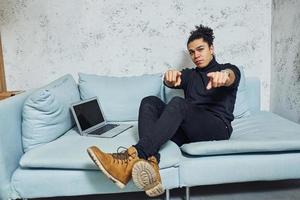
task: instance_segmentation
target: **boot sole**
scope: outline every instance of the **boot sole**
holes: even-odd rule
[[[91,148],[88,148],[87,151],[90,157],[103,173],[112,181],[120,188],[123,189],[125,186],[125,184],[124,184],[114,177],[107,171],[106,171],[101,162],[97,157],[96,155]]]
[[[164,189],[162,185],[157,179],[156,173],[152,165],[147,162],[142,160],[134,164],[132,171],[132,177],[133,181],[138,188],[144,190],[148,196],[153,197],[158,196],[164,193]]]

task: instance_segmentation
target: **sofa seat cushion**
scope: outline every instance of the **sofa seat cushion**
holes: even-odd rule
[[[134,185],[133,181],[129,182],[123,190],[119,188],[102,173],[99,173],[99,170],[87,170],[53,169],[26,169],[18,168],[14,173],[11,180],[11,186],[13,195],[13,199],[27,199],[46,197],[71,196],[96,194],[122,193],[125,192],[142,191]],[[178,167],[172,167],[160,170],[163,186],[168,189],[171,189],[179,187],[179,178],[178,176],[179,172]],[[118,199],[124,199],[120,194]],[[81,199],[95,199],[87,197]],[[69,200],[73,198],[65,198]],[[64,199],[63,197],[57,199]]]
[[[186,186],[192,187],[194,186],[242,182],[257,181],[271,181],[287,179],[296,179],[300,178],[300,172],[299,168],[300,164],[300,156],[299,152],[284,152],[268,153],[251,153],[228,155],[223,155],[199,157],[189,156],[182,158],[179,169],[180,185],[181,187]]]
[[[264,111],[260,111],[247,117],[239,119],[235,119],[232,123],[233,131],[231,138],[228,140],[212,141],[198,142],[186,144],[181,147],[181,150],[187,154],[205,156],[209,155],[232,154],[255,152],[274,152],[289,151],[300,150],[300,125],[279,116],[273,113]]]
[[[20,166],[24,168],[45,168],[68,169],[98,169],[87,153],[87,148],[94,145],[100,148],[105,152],[116,152],[119,146],[128,148],[132,145],[136,144],[138,140],[137,123],[135,123],[133,128],[128,129],[119,135],[113,138],[101,138],[84,136],[80,136],[76,128],[71,129],[64,135],[52,142],[33,149],[25,153],[20,160]],[[179,147],[173,142],[169,141],[160,149],[161,158],[160,169],[178,165],[181,153]]]

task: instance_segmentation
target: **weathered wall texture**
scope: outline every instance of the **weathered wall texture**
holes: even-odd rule
[[[193,67],[186,51],[186,41],[190,31],[196,25],[202,23],[210,26],[214,29],[216,38],[215,44],[217,59],[220,63],[227,62],[244,66],[247,76],[259,76],[262,81],[262,105],[263,109],[269,110],[270,93],[271,39],[271,0],[230,0],[226,1],[212,0],[191,0],[187,1],[173,0],[151,0],[147,1],[141,0],[126,1],[122,0],[107,1],[103,0],[68,0],[64,1],[56,0],[0,0],[0,22],[3,41],[8,90],[25,89],[41,86],[66,73],[71,73],[77,80],[77,72],[83,72],[119,76],[163,72],[169,68]]]
[[[272,69],[271,92],[271,111],[272,111],[296,122],[300,123],[300,1],[296,0],[273,0],[272,7],[273,14],[272,35]]]

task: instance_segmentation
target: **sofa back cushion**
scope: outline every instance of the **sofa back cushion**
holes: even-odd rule
[[[239,68],[241,73],[240,82],[238,88],[235,105],[233,113],[235,119],[245,117],[250,115],[249,100],[248,102],[247,92],[247,88],[245,76],[244,71],[244,69],[241,65]]]
[[[246,82],[247,90],[246,88],[247,98],[248,104],[251,115],[254,113],[261,111],[261,87],[261,82],[259,77],[248,77],[246,78]]]
[[[79,73],[79,87],[80,95],[83,100],[97,96],[102,108],[107,121],[133,121],[138,120],[138,112],[141,100],[145,97],[151,95],[161,97],[160,93],[162,85],[162,74],[150,74],[138,76],[122,77],[118,77],[95,75]]]
[[[234,109],[233,114],[235,118],[240,118],[251,115],[250,114],[249,103],[248,104],[247,91],[246,82],[245,78],[244,71],[243,67],[239,67],[241,74],[240,82],[238,88],[235,105]],[[163,92],[163,98],[166,103],[168,103],[173,97],[177,96],[184,97],[184,93],[182,89],[171,89],[165,86],[164,85]]]
[[[23,147],[25,152],[36,146],[53,141],[74,126],[74,121],[71,115],[70,110],[70,106],[72,103],[80,101],[80,97],[77,85],[72,76],[68,74],[54,81],[46,86],[39,89],[29,96],[26,100],[24,104],[22,116],[23,117],[22,126],[22,135]]]

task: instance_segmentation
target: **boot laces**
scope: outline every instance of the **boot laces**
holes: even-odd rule
[[[156,158],[152,158],[150,156],[147,160],[153,167],[159,169],[158,163]]]
[[[148,162],[153,164],[158,165],[158,163],[156,159],[157,158],[152,158],[150,157],[146,160],[148,160]]]
[[[114,160],[113,162],[117,162],[118,164],[120,161],[123,165],[124,161],[125,163],[129,163],[127,162],[131,160],[130,159],[131,155],[129,155],[128,150],[128,149],[122,146],[120,146],[119,148],[118,146],[117,153],[112,153],[112,158],[113,156]]]

